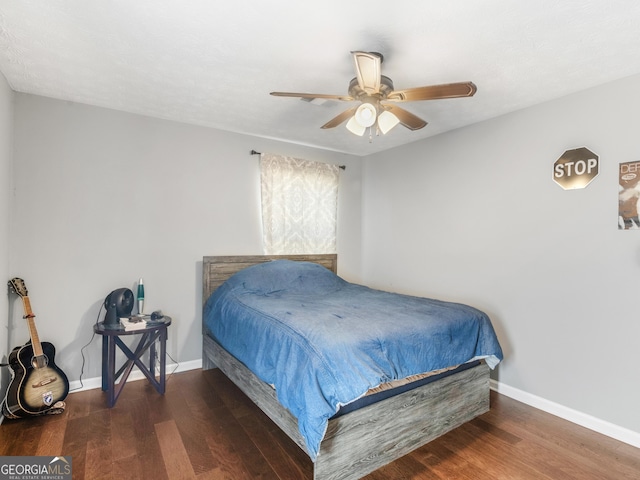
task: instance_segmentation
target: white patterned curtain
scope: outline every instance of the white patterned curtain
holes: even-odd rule
[[[261,154],[260,160],[263,239],[265,254],[275,255],[281,254],[336,253],[337,207],[339,172],[339,166],[270,154]]]

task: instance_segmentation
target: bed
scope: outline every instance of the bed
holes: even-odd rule
[[[357,479],[402,456],[489,410],[489,365],[494,366],[503,356],[497,342],[481,355],[471,353],[463,363],[438,370],[438,375],[417,376],[419,383],[402,385],[401,389],[371,395],[361,392],[360,377],[371,376],[367,364],[358,369],[359,355],[349,354],[349,364],[355,366],[344,374],[332,372],[330,364],[327,368],[331,375],[319,374],[317,378],[331,377],[330,389],[316,380],[304,382],[310,375],[306,373],[296,380],[293,372],[283,372],[289,384],[279,380],[267,381],[268,375],[265,370],[285,370],[304,361],[300,355],[309,349],[306,342],[281,340],[286,347],[277,350],[266,364],[253,364],[253,359],[245,356],[247,351],[262,350],[276,343],[270,337],[260,345],[248,344],[257,335],[242,333],[236,330],[244,313],[236,313],[232,322],[225,321],[226,313],[240,307],[240,312],[261,310],[250,303],[264,301],[261,297],[281,297],[278,287],[273,287],[277,293],[251,290],[256,273],[268,269],[303,268],[313,280],[319,275],[321,291],[325,288],[333,292],[336,282],[345,282],[337,276],[337,255],[296,255],[292,256],[219,256],[203,258],[203,369],[219,368],[314,461],[314,480]],[[241,291],[244,296],[250,290],[246,306],[224,305],[231,292]],[[323,409],[323,419],[317,420],[313,414],[307,417],[297,402],[310,400],[310,410]],[[403,359],[392,368],[402,371],[384,376],[384,381],[407,378]],[[298,313],[287,306],[280,312],[283,318],[274,322],[280,327]],[[331,310],[319,324],[323,327],[328,317],[348,318],[353,312],[345,314]],[[370,295],[369,288],[348,284],[345,288],[356,288],[354,295]],[[415,368],[408,348],[404,347],[400,355],[411,368]],[[328,355],[320,356],[323,369],[334,355],[342,355],[333,351]],[[313,397],[316,393],[306,393],[307,383],[329,399]],[[306,299],[299,304],[307,310],[314,301]],[[266,320],[261,319],[251,327],[261,329]],[[364,403],[360,408],[343,411],[358,402]],[[284,362],[273,360],[285,351]],[[300,385],[300,392],[285,385]],[[312,344],[313,356],[320,347]],[[402,323],[400,314],[392,323]],[[476,309],[462,306],[475,315]],[[298,295],[297,290],[285,295]],[[343,332],[339,337],[350,337]],[[343,284],[337,283],[341,292]],[[490,334],[494,334],[489,322]]]

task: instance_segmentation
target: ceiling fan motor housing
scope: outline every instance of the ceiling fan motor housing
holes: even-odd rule
[[[380,87],[379,91],[375,96],[380,100],[386,99],[388,95],[394,91],[393,82],[388,76],[381,75]],[[349,85],[348,94],[355,99],[362,101],[366,101],[362,97],[370,95],[362,89],[359,84],[357,77],[354,77],[351,81]]]

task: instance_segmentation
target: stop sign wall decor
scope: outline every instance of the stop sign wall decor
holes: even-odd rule
[[[584,188],[599,174],[599,157],[585,147],[568,150],[554,163],[553,178],[556,183],[566,190]]]

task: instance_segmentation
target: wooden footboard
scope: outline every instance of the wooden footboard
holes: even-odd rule
[[[358,479],[423,445],[489,410],[489,368],[483,363],[474,367],[330,420],[326,434],[320,446],[320,451],[314,466],[314,480],[347,480]],[[261,381],[240,362],[227,352],[210,337],[204,335],[203,356],[210,359],[202,364],[216,365],[306,453],[304,441],[298,429],[296,419],[277,401],[274,389]]]
[[[314,468],[314,478],[318,480],[341,479],[357,479],[399,458],[489,410],[489,368],[483,363],[476,367],[454,374],[415,389],[373,404],[330,421],[327,432],[322,442],[320,452]]]

